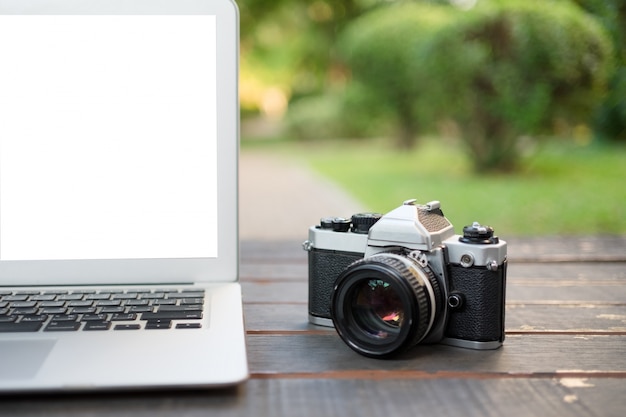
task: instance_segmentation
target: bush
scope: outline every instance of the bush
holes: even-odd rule
[[[296,138],[308,140],[319,139],[351,138],[374,137],[388,130],[388,116],[383,109],[368,105],[373,100],[369,97],[370,91],[354,83],[349,89],[337,91],[332,90],[320,95],[302,97],[291,102],[289,108],[285,122],[288,133]]]
[[[588,122],[592,112],[604,93],[611,66],[612,47],[609,39],[598,22],[572,3],[564,1],[484,1],[470,11],[462,11],[453,7],[406,3],[376,11],[355,22],[345,34],[343,50],[355,80],[369,86],[398,111],[398,122],[414,135],[417,120],[421,129],[433,129],[439,120],[452,120],[460,127],[461,135],[478,170],[509,170],[515,167],[517,155],[516,143],[522,135],[537,135],[549,131],[557,121],[574,125]]]
[[[411,147],[420,131],[421,119],[428,119],[423,110],[419,113],[416,106],[432,98],[422,96],[421,91],[427,80],[427,76],[415,54],[419,44],[433,32],[452,18],[447,9],[427,4],[403,3],[377,9],[352,22],[341,36],[339,43],[340,52],[353,73],[355,83],[371,90],[369,105],[382,113],[393,114],[398,126],[398,145],[403,148]]]

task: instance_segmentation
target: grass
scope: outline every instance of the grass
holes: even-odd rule
[[[263,145],[244,142],[243,148],[263,146],[297,160],[339,184],[350,194],[363,203],[364,210],[386,212],[401,204],[404,200],[415,198],[421,203],[439,199],[445,214],[459,232],[463,225],[476,221],[493,226],[499,235],[553,235],[626,234],[626,147],[622,145],[596,144],[584,146],[561,142],[546,145],[532,157],[524,159],[522,169],[517,174],[478,175],[472,172],[468,159],[455,143],[432,139],[425,141],[413,151],[400,152],[379,141],[372,140],[304,142],[267,142]]]

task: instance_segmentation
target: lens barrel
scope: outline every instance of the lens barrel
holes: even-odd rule
[[[436,279],[428,267],[423,267],[408,257],[394,253],[383,253],[359,260],[346,269],[337,279],[331,303],[331,314],[335,328],[341,337],[352,349],[365,356],[382,358],[394,355],[415,345],[427,335],[435,320],[436,315],[441,309],[441,293]]]

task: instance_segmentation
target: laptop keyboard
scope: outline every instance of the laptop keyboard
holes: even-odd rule
[[[114,330],[118,331],[172,329],[201,329],[205,292],[201,289],[158,289],[138,290],[84,290],[16,291],[0,290],[0,332],[16,332],[103,331]]]

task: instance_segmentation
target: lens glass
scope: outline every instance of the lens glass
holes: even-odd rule
[[[353,296],[351,304],[352,315],[357,325],[372,337],[378,339],[385,339],[397,336],[404,321],[404,308],[401,300],[391,284],[381,279],[366,279],[357,284],[354,288]]]

